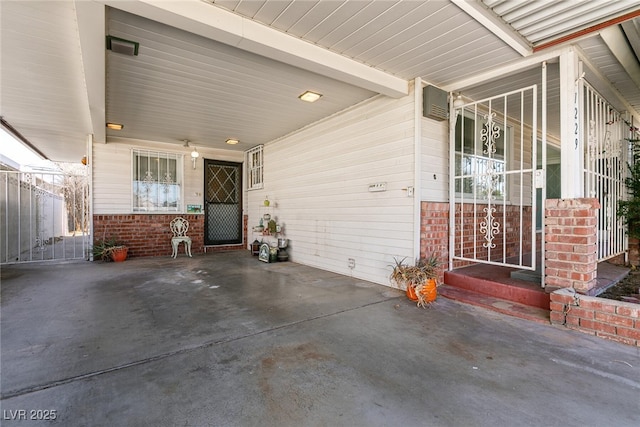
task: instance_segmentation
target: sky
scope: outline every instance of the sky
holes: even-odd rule
[[[30,167],[43,168],[41,167],[55,168],[52,162],[42,159],[30,149],[7,132],[4,129],[0,128],[0,155],[1,155],[15,162],[20,166],[20,170],[27,169]]]

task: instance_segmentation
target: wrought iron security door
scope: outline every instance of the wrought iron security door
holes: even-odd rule
[[[484,263],[511,267],[527,270],[535,270],[540,243],[536,238],[536,208],[537,200],[545,201],[544,169],[536,170],[537,164],[546,164],[546,143],[538,144],[537,139],[540,134],[537,128],[537,86],[532,86],[455,108],[451,118],[450,177],[450,227],[453,232],[450,236],[450,267],[476,263]],[[542,148],[538,154],[538,145]]]
[[[205,245],[241,244],[243,231],[242,214],[242,164],[229,162],[210,160],[205,160]]]

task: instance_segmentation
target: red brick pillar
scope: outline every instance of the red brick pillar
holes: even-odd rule
[[[593,198],[582,198],[578,199],[546,199],[545,220],[545,283],[548,293],[560,288],[573,288],[578,293],[588,295],[596,287],[597,269],[597,211],[600,207],[598,200]]]

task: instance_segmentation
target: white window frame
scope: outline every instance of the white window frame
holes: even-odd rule
[[[264,171],[264,160],[263,145],[259,145],[247,151],[246,152],[247,180],[247,189],[250,190],[262,189],[264,185],[264,179],[263,175]]]
[[[131,210],[135,213],[183,212],[184,172],[184,154],[154,150],[133,148],[131,152]],[[140,202],[141,191],[144,187],[145,190],[147,202]],[[157,161],[159,166],[152,165],[152,161]],[[175,161],[175,169],[170,164]],[[136,179],[141,178],[144,171],[145,179]]]

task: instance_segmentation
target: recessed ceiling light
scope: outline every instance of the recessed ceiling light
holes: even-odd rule
[[[121,130],[123,129],[123,125],[121,124],[108,122],[107,125],[106,123],[107,128],[114,130]]]
[[[299,96],[300,99],[306,102],[314,102],[318,100],[322,95],[323,94],[316,93],[311,91],[307,91],[305,92]]]
[[[230,138],[226,140],[226,143],[232,145],[238,144],[239,142],[239,140],[238,139]]]

